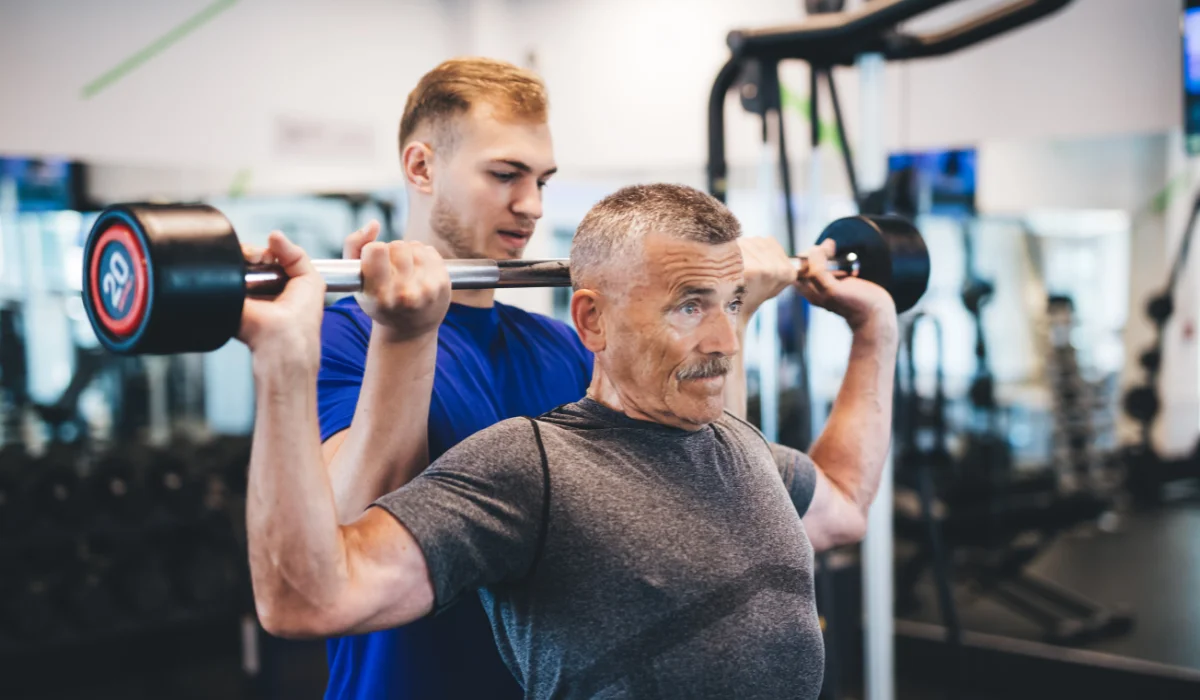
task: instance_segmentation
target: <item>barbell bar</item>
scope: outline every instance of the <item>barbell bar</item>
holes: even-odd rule
[[[536,287],[565,287],[571,285],[568,259],[515,260],[458,259],[445,261],[452,289],[484,289]],[[313,259],[312,263],[318,274],[323,278],[329,293],[357,292],[362,289],[361,261],[341,259]],[[245,275],[247,294],[255,296],[275,296],[282,292],[288,278],[281,266],[269,264],[248,264]],[[828,261],[827,267],[843,276],[856,274],[859,267],[856,254],[851,253],[846,257]],[[798,275],[803,274],[807,267],[807,260],[801,256],[790,259]]]
[[[279,265],[247,263],[232,225],[219,210],[205,205],[122,204],[101,211],[84,246],[83,291],[85,310],[101,344],[111,352],[124,355],[205,352],[219,348],[237,333],[246,296],[275,296],[286,286],[287,275]],[[839,276],[856,276],[883,286],[890,292],[900,313],[914,306],[926,289],[929,275],[929,255],[920,234],[908,221],[895,217],[858,216],[839,219],[828,226],[817,241],[835,240],[839,254],[827,264]],[[571,285],[568,260],[447,260],[452,289],[562,287]],[[356,292],[362,289],[361,263],[357,260],[313,259],[330,292]],[[798,256],[791,261],[799,276],[807,269],[807,259]]]

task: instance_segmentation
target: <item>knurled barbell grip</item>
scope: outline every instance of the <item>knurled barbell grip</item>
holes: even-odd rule
[[[570,286],[569,262],[565,259],[547,259],[543,260],[451,260],[446,263],[453,289],[473,289]],[[362,288],[361,265],[360,260],[318,259],[311,262],[325,281],[329,293],[359,292]],[[270,264],[248,264],[245,276],[247,294],[255,296],[275,296],[283,290],[287,277],[281,266]],[[827,267],[841,276],[858,274],[858,262],[852,255],[847,258],[836,258],[827,262]],[[798,275],[806,269],[807,261],[804,257],[791,258]]]

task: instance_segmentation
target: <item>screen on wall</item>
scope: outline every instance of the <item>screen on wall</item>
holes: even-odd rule
[[[9,180],[15,183],[17,206],[20,211],[45,211],[79,209],[83,208],[83,170],[80,164],[67,160],[0,157],[0,180]]]
[[[972,149],[951,149],[931,151],[894,153],[889,156],[889,187],[895,190],[891,193],[893,209],[906,215],[929,214],[957,217],[969,217],[975,215],[976,197],[976,151]]]
[[[1182,27],[1182,41],[1184,109],[1184,125],[1188,154],[1193,155],[1200,154],[1200,0],[1185,0]]]

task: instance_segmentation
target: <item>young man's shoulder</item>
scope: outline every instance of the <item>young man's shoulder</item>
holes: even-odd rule
[[[501,316],[512,323],[523,325],[531,325],[553,330],[557,332],[567,332],[574,335],[574,329],[568,324],[560,320],[544,314],[527,310],[517,306],[496,302],[496,306]]]
[[[502,318],[524,336],[538,338],[543,342],[555,348],[570,349],[570,357],[578,357],[582,361],[590,363],[592,355],[583,345],[574,327],[553,317],[497,302],[497,306]]]
[[[365,333],[369,334],[372,323],[371,319],[359,305],[354,295],[348,295],[339,299],[325,307],[323,324],[350,325]]]

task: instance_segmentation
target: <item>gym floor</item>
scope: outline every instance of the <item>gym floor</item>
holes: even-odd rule
[[[1034,561],[1029,570],[1106,606],[1124,606],[1135,615],[1134,627],[1128,634],[1095,640],[1085,645],[1086,649],[1200,671],[1200,541],[1200,495],[1195,495],[1125,517],[1117,532],[1062,536]],[[956,599],[964,629],[1040,642],[1040,628],[986,596],[974,595],[960,588]],[[922,608],[910,619],[940,624],[931,582],[922,587]]]

